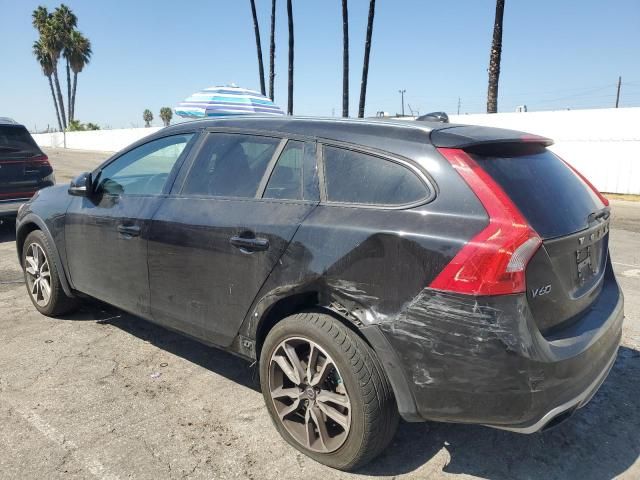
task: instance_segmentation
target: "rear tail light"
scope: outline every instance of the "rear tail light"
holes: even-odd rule
[[[35,166],[50,166],[47,155],[43,154],[30,158],[28,162]]]
[[[609,206],[609,200],[601,194],[599,190],[583,175],[575,168],[570,164],[563,159],[556,155],[560,160],[572,170],[595,194],[603,204],[605,206]]]
[[[542,242],[537,233],[533,230],[515,205],[497,183],[462,149],[439,148],[440,153],[444,156],[462,177],[479,199],[489,216],[489,224],[461,249],[429,286],[434,289],[481,296],[521,293],[526,290],[525,270],[529,261],[539,248]]]

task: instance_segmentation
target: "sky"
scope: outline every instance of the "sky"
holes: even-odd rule
[[[259,90],[257,55],[249,0],[66,0],[78,17],[78,28],[92,41],[93,60],[79,76],[75,118],[112,128],[143,126],[142,113],[147,107],[155,114],[154,125],[161,125],[158,112],[162,106],[174,106],[190,94],[208,86],[231,84]],[[640,0],[597,1],[593,0],[506,0],[498,109],[507,113],[520,104],[531,110],[614,107],[618,76],[622,76],[621,106],[640,106]],[[394,114],[401,112],[400,88],[405,90],[405,111],[457,113],[460,98],[460,113],[480,113],[486,110],[487,70],[495,10],[495,0],[377,0],[366,103],[366,116],[382,111]],[[340,0],[294,0],[295,44],[294,114],[326,116],[342,114],[342,21]],[[59,1],[0,0],[0,116],[10,116],[34,131],[57,125],[48,83],[30,50],[38,35],[31,24],[31,11],[41,3],[53,11]],[[357,115],[369,0],[349,0],[350,67],[350,114]],[[286,109],[287,83],[287,20],[285,0],[277,0],[275,102]],[[267,73],[271,0],[256,0],[260,25],[265,66]],[[61,81],[66,77],[62,64],[58,67]]]

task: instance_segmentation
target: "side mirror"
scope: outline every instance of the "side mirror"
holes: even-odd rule
[[[81,174],[75,178],[71,181],[69,186],[68,193],[73,196],[88,196],[91,194],[93,185],[92,184],[92,177],[91,173],[86,172]]]

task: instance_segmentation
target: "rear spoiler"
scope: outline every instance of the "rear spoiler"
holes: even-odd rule
[[[460,125],[431,130],[430,139],[432,144],[437,147],[448,148],[457,148],[470,151],[477,150],[485,150],[489,147],[507,148],[530,147],[544,148],[553,144],[552,140],[548,138],[540,136],[512,130],[481,126]]]

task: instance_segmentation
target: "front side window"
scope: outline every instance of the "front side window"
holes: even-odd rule
[[[98,192],[117,195],[126,194],[141,194],[148,195],[161,194],[171,171],[191,138],[194,134],[181,134],[154,140],[131,150],[110,163],[100,171],[98,179]]]
[[[317,179],[317,169],[315,151],[315,145],[300,141],[290,140],[282,152],[270,177],[263,198],[299,200],[306,200],[315,201],[319,199]]]
[[[240,134],[211,133],[208,137],[193,165],[184,183],[182,193],[190,195],[250,198],[255,197],[262,178],[281,140],[277,138]]]
[[[428,198],[430,193],[425,184],[408,168],[398,163],[371,155],[341,148],[325,146],[323,152],[327,200],[331,202],[348,203],[367,205],[393,206],[410,204]]]

